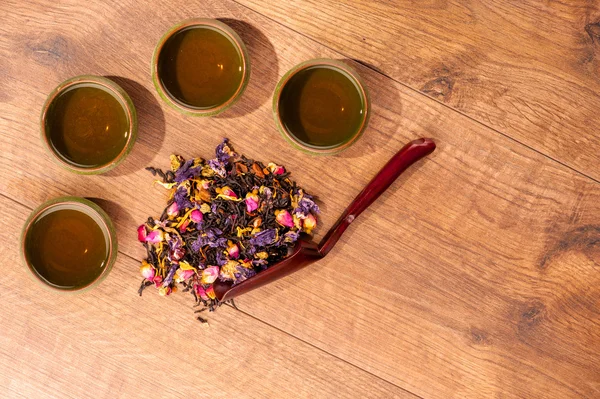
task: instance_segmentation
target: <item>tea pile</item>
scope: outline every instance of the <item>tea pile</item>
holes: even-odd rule
[[[167,296],[181,288],[185,292],[190,292],[197,302],[212,311],[220,304],[215,295],[213,284],[217,279],[237,284],[251,277],[287,256],[289,248],[293,247],[302,233],[310,234],[317,225],[316,215],[320,211],[312,196],[308,195],[291,180],[284,167],[270,162],[267,166],[235,153],[226,138],[216,149],[216,158],[206,161],[200,158],[186,160],[176,155],[171,155],[171,170],[166,172],[153,168],[146,169],[162,179],[156,182],[170,190],[167,205],[159,219],[150,218],[138,228],[138,238],[147,250],[147,259],[143,261],[140,270],[144,279],[139,291],[140,296],[145,288],[152,285],[159,289],[159,295]]]

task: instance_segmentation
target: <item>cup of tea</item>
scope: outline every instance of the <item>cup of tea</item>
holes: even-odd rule
[[[213,116],[222,112],[231,106],[239,99],[246,87],[250,76],[250,62],[247,50],[242,40],[233,29],[218,20],[198,18],[184,21],[174,26],[164,34],[157,44],[152,58],[151,69],[154,84],[161,98],[169,105],[182,113],[193,116]]]
[[[366,86],[356,71],[345,63],[330,59],[314,59],[302,63],[294,67],[281,78],[275,90],[273,98],[273,112],[276,124],[282,136],[295,147],[310,154],[327,155],[338,153],[346,149],[358,140],[366,128],[370,113],[370,101]]]
[[[62,292],[80,292],[96,286],[108,275],[117,257],[117,240],[116,231],[109,217],[98,205],[86,199],[78,197],[61,197],[46,202],[33,211],[25,223],[21,236],[21,254],[26,267],[32,276],[45,287]]]
[[[43,107],[40,120],[42,140],[54,160],[67,169],[79,174],[97,174],[106,172],[117,166],[131,151],[137,136],[137,118],[135,108],[131,99],[125,91],[113,81],[99,76],[84,75],[72,78],[60,84],[50,93]]]

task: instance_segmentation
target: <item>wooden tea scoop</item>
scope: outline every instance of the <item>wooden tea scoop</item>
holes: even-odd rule
[[[221,301],[226,301],[254,289],[286,276],[326,256],[335,245],[349,225],[383,193],[407,168],[417,161],[433,152],[437,145],[429,138],[422,138],[413,141],[404,146],[379,172],[359,194],[341,216],[336,223],[325,236],[318,245],[308,240],[306,235],[301,236],[288,257],[274,264],[267,269],[244,281],[234,286],[231,282],[216,280],[213,287],[217,298]]]

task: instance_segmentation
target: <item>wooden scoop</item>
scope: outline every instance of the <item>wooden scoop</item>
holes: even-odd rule
[[[226,301],[254,289],[286,276],[326,256],[331,250],[351,223],[380,196],[407,168],[417,161],[433,152],[437,145],[429,138],[422,138],[413,141],[404,146],[379,172],[361,192],[344,212],[333,227],[328,232],[318,245],[308,240],[309,236],[303,235],[296,243],[288,257],[272,265],[267,269],[244,281],[234,286],[232,282],[217,280],[214,284],[214,290],[217,298],[221,301]]]

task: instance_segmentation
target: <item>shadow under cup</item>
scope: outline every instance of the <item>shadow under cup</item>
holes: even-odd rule
[[[21,253],[26,266],[36,280],[40,282],[46,287],[63,292],[79,292],[97,285],[108,275],[116,259],[117,253],[117,243],[116,232],[108,216],[99,206],[88,200],[77,197],[60,197],[45,203],[32,212],[24,226],[21,238]]]
[[[299,64],[282,77],[276,88],[273,100],[273,113],[278,128],[283,137],[296,148],[311,154],[324,155],[339,153],[357,141],[367,127],[370,111],[370,102],[366,86],[356,71],[344,63],[336,60],[324,59],[315,59]]]

